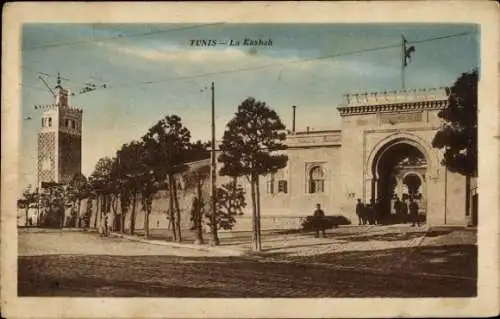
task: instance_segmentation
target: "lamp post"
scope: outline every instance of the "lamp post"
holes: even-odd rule
[[[211,101],[211,175],[211,202],[212,200],[211,225],[212,225],[211,230],[212,236],[211,241],[211,245],[219,245],[219,240],[217,232],[216,206],[216,165],[215,142],[215,105],[214,94],[215,96],[214,81],[211,84],[211,90],[212,94]]]

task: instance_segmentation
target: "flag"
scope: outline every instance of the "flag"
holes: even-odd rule
[[[403,37],[403,55],[404,53],[403,60],[403,66],[406,67],[411,60],[412,55],[415,51],[415,47],[413,45],[409,46],[408,45],[408,41]]]

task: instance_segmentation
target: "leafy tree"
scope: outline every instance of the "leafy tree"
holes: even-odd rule
[[[271,109],[263,102],[257,101],[253,98],[247,98],[240,105],[236,114],[228,124],[220,147],[221,153],[218,160],[223,164],[219,174],[232,177],[245,176],[249,179],[251,187],[253,227],[253,247],[255,251],[261,251],[260,228],[260,199],[259,176],[274,173],[285,166],[289,158],[285,155],[276,153],[287,148],[280,142],[285,140],[284,125],[275,111]]]
[[[450,171],[459,173],[466,176],[477,176],[477,98],[478,70],[475,69],[471,72],[462,74],[452,86],[448,101],[448,107],[442,110],[437,115],[444,120],[444,124],[436,134],[432,143],[434,148],[445,149],[444,157],[442,163],[447,166]]]
[[[81,205],[81,201],[89,196],[89,185],[87,180],[85,176],[81,173],[76,173],[69,183],[66,192],[73,207],[76,206],[76,210],[75,227],[78,227]]]
[[[29,216],[28,218],[29,210],[29,209],[31,205],[37,203],[38,199],[37,194],[37,192],[33,191],[31,185],[28,185],[24,190],[22,194],[21,202],[23,205],[25,209],[25,226],[29,226],[28,225]]]
[[[441,149],[445,149],[442,164],[446,166],[450,171],[460,173],[466,177],[466,208],[468,212],[470,208],[469,202],[470,182],[471,177],[477,177],[478,163],[478,157],[477,138],[478,134],[477,125],[477,107],[478,97],[477,93],[478,79],[478,69],[473,69],[471,72],[463,73],[455,82],[450,91],[448,102],[448,107],[440,111],[438,115],[444,122],[442,127],[436,134],[432,142],[433,147]]]
[[[217,188],[216,193],[216,216],[217,228],[227,230],[231,230],[236,222],[234,215],[242,215],[244,207],[246,207],[245,192],[241,185],[237,185],[235,180],[224,184]],[[210,218],[206,217],[210,226]]]
[[[171,115],[164,118],[148,130],[146,134],[142,139],[145,145],[145,149],[148,156],[148,164],[154,173],[153,175],[157,183],[161,184],[167,179],[169,195],[169,206],[170,218],[173,222],[173,229],[174,239],[181,242],[181,217],[179,204],[177,194],[177,184],[175,176],[187,169],[187,165],[184,164],[187,159],[187,155],[191,146],[190,141],[191,136],[189,131],[182,123],[181,118],[176,115]]]
[[[111,205],[110,195],[113,190],[112,169],[113,171],[113,158],[105,157],[98,160],[95,167],[94,171],[89,178],[91,186],[96,195],[98,209],[94,227],[96,227],[97,220],[99,220],[99,224],[102,225],[104,215],[110,211]]]
[[[209,146],[210,148],[210,143],[198,140],[195,142],[190,144],[188,148],[187,153],[185,157],[185,162],[191,162],[198,161],[210,158],[210,153]]]
[[[119,159],[119,168],[121,179],[121,183],[120,185],[122,193],[120,198],[122,211],[122,223],[124,224],[125,215],[131,205],[132,206],[129,230],[130,234],[134,234],[137,202],[137,197],[140,190],[142,173],[143,174],[145,169],[144,158],[144,146],[142,142],[137,141],[133,141],[123,145],[117,154],[117,158]]]
[[[42,191],[40,195],[40,200],[44,211],[42,219],[42,225],[52,227],[56,227],[63,228],[64,224],[66,197],[65,190],[62,184],[57,183],[53,182],[42,182]]]

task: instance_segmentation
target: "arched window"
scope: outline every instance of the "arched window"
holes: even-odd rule
[[[48,120],[48,127],[52,127],[52,118],[49,117]]]
[[[321,166],[313,166],[309,172],[309,193],[323,193],[324,191],[324,187],[325,175],[323,170]]]

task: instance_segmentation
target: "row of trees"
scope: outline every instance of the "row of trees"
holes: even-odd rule
[[[106,157],[99,159],[92,174],[87,179],[81,174],[77,174],[64,189],[64,205],[69,205],[74,208],[76,216],[81,216],[81,202],[86,198],[96,198],[98,216],[91,227],[97,227],[97,221],[102,220],[104,212],[110,212],[115,216],[119,216],[117,226],[122,233],[125,229],[126,215],[130,214],[129,230],[132,235],[135,230],[135,217],[138,208],[144,211],[144,236],[149,237],[149,217],[151,213],[154,196],[161,190],[167,191],[169,200],[165,210],[172,230],[173,240],[182,241],[181,215],[177,177],[187,171],[189,167],[187,163],[210,158],[210,146],[200,141],[192,142],[189,129],[183,125],[181,118],[175,114],[165,117],[152,126],[141,139],[123,145],[116,153],[115,157]],[[242,208],[246,206],[244,189],[237,183],[239,177],[247,178],[250,183],[251,192],[253,230],[253,250],[260,250],[260,199],[259,176],[273,173],[287,165],[287,156],[278,152],[286,148],[281,142],[285,139],[285,127],[278,115],[263,102],[248,98],[241,103],[232,120],[228,123],[220,146],[218,160],[222,164],[218,173],[222,176],[226,176],[230,182],[222,185],[216,189],[216,224],[212,226],[210,201],[203,198],[202,191],[203,184],[211,173],[200,169],[190,175],[196,194],[192,204],[191,213],[192,230],[196,230],[196,242],[203,243],[203,223],[207,224],[211,229],[230,229],[235,223],[234,215],[242,212]],[[26,191],[22,199],[33,203],[32,192]],[[80,222],[76,218],[75,227]],[[90,220],[86,211],[84,215]]]

